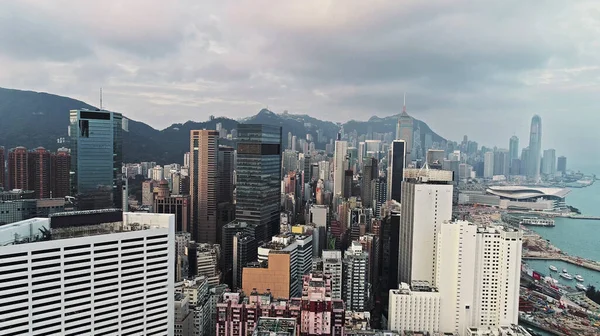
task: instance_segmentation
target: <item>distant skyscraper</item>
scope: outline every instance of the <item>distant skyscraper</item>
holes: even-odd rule
[[[556,153],[555,149],[548,149],[543,151],[543,162],[542,173],[549,176],[553,176],[555,175],[557,170],[556,163]]]
[[[218,144],[219,132],[211,130],[192,130],[190,134],[190,172],[191,218],[192,231],[192,235],[196,242],[216,243],[217,235],[217,208],[218,170],[217,166],[219,150]]]
[[[344,179],[346,167],[346,157],[347,153],[348,145],[347,141],[337,140],[335,143],[334,166],[334,195],[342,195],[343,189]]]
[[[565,174],[567,170],[567,158],[564,156],[560,156],[559,158],[558,156],[557,167],[557,172],[562,172],[560,173]]]
[[[391,150],[390,163],[388,181],[388,188],[390,192],[389,198],[398,202],[400,202],[402,191],[403,172],[404,172],[407,149],[405,140],[394,140],[392,143]]]
[[[404,140],[406,144],[405,145],[406,151],[408,155],[413,147],[413,123],[414,123],[413,119],[406,111],[406,101],[404,95],[404,101],[403,110],[398,120],[398,124],[396,134],[396,140]]]
[[[534,115],[531,122],[530,136],[529,149],[529,155],[528,172],[527,176],[531,179],[537,182],[540,178],[541,151],[542,131],[542,122],[540,116]]]
[[[238,127],[237,160],[236,172],[237,176],[236,193],[236,219],[242,222],[264,226],[265,230],[269,237],[278,233],[280,228],[279,222],[280,218],[281,162],[281,152],[282,132],[281,127],[255,124],[240,124]]]
[[[122,166],[123,162],[122,137],[125,120],[121,113],[102,110],[81,110],[70,110],[70,127],[69,132],[71,140],[71,167],[73,174],[71,195],[77,197],[77,207],[81,210],[88,210],[108,208],[112,207],[117,208],[122,208]]]
[[[361,198],[363,206],[367,207],[371,207],[373,202],[372,187],[373,181],[379,176],[378,165],[378,160],[374,158],[370,158],[365,160],[363,168],[362,180],[361,185]]]
[[[218,202],[233,202],[233,188],[234,184],[233,182],[234,160],[234,151],[233,147],[225,146],[219,146],[218,163],[218,180],[219,178],[218,186],[219,184],[218,193]]]
[[[8,185],[10,189],[18,189],[27,190],[29,186],[28,165],[28,153],[26,147],[17,147],[10,150],[8,156]]]
[[[529,147],[526,147],[522,149],[521,154],[520,165],[521,163],[520,171],[520,175],[527,176],[528,172],[529,160]]]
[[[38,147],[28,153],[28,170],[29,176],[28,180],[29,184],[29,190],[34,190],[36,198],[49,198],[51,194],[51,155],[49,151],[42,147]]]
[[[440,225],[445,221],[450,221],[452,216],[453,191],[452,178],[453,173],[449,171],[409,169],[406,173],[406,177],[402,189],[400,228],[398,282],[410,283],[415,280],[427,281],[431,284],[435,283],[437,243],[435,243]]]
[[[494,170],[493,175],[499,175],[508,176],[509,174],[509,168],[510,164],[509,157],[509,152],[501,149],[494,152]]]
[[[483,177],[486,178],[492,178],[494,174],[494,153],[492,152],[486,152],[484,155],[484,172]]]
[[[59,148],[56,153],[52,155],[52,171],[51,175],[52,191],[52,197],[61,198],[70,195],[70,182],[71,160],[71,156],[69,150],[66,148]]]
[[[509,162],[512,162],[513,159],[518,159],[519,157],[519,139],[517,136],[513,136],[510,138],[509,145]]]
[[[0,146],[0,189],[8,189],[5,180],[5,148],[2,146]]]

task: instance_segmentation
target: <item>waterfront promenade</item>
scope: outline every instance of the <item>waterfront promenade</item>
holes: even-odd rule
[[[563,252],[554,246],[537,234],[529,231],[524,237],[522,259],[543,260],[557,260],[562,261],[596,271],[600,271],[600,263],[596,261],[569,255]]]

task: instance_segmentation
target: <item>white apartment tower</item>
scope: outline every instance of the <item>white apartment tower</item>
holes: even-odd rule
[[[420,331],[427,332],[432,334],[439,331],[440,323],[440,313],[441,301],[440,294],[436,288],[432,287],[426,282],[413,282],[412,287],[405,283],[401,283],[399,289],[390,290],[389,301],[388,326],[388,330],[407,331]]]
[[[346,168],[346,159],[348,147],[347,141],[337,140],[335,143],[334,166],[334,195],[342,195],[344,182],[344,175]]]
[[[419,169],[405,169],[404,174],[405,179],[402,183],[401,214],[399,239],[398,274],[399,282],[410,283],[414,281],[427,281],[433,286],[437,286],[436,282],[437,254],[437,235],[443,221],[451,221],[453,192],[452,177],[453,171]]]
[[[484,178],[489,178],[491,179],[494,175],[494,152],[486,152],[484,155]]]
[[[368,311],[369,290],[368,275],[368,262],[369,258],[367,252],[363,252],[362,245],[354,240],[344,255],[343,264],[344,280],[343,297],[347,311],[360,312]]]
[[[96,210],[91,211],[55,214],[48,218],[37,218],[6,225],[0,227],[0,308],[3,312],[0,327],[3,335],[71,335],[80,334],[103,335],[174,335],[174,267],[175,249],[174,234],[175,229],[174,214],[124,213],[117,210]]]

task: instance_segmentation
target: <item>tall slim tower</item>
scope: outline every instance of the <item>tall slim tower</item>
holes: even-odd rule
[[[518,159],[519,157],[519,139],[517,136],[513,136],[510,138],[509,145],[509,162],[512,162],[513,159]]]
[[[191,218],[192,235],[196,242],[209,243],[216,243],[217,237],[217,206],[218,170],[217,166],[219,150],[218,145],[219,132],[212,130],[192,130],[190,133],[190,172]]]
[[[542,133],[542,124],[541,117],[537,115],[534,115],[531,122],[530,134],[529,151],[529,155],[528,172],[527,177],[535,181],[536,182],[540,180],[541,149]]]
[[[52,176],[51,180],[52,184],[52,197],[59,198],[64,197],[70,194],[70,182],[71,160],[71,156],[67,148],[58,148],[57,153],[52,155],[52,170],[51,174]]]
[[[51,194],[51,153],[43,147],[39,147],[29,152],[28,162],[29,184],[29,189],[34,190],[36,198],[49,198]]]
[[[236,191],[236,218],[241,222],[263,226],[266,234],[267,239],[279,232],[280,210],[281,153],[282,133],[281,127],[257,124],[238,124],[237,160],[236,173],[237,178]]]
[[[335,142],[334,167],[334,195],[341,195],[343,191],[344,178],[345,174],[346,166],[346,157],[347,153],[348,145],[347,141],[338,140]]]
[[[396,140],[403,140],[406,142],[405,146],[407,154],[409,154],[413,147],[413,123],[414,123],[413,119],[406,111],[406,100],[404,94],[404,101],[403,110],[398,120],[397,130],[396,135]]]
[[[373,181],[379,176],[378,165],[378,160],[372,157],[364,161],[362,182],[361,185],[361,198],[363,206],[367,207],[371,207],[373,202],[372,187]]]
[[[392,144],[391,151],[389,172],[388,181],[390,193],[389,197],[393,200],[400,202],[402,193],[401,191],[406,158],[407,148],[406,146],[407,144],[405,140],[394,140]]]
[[[218,198],[218,202],[228,202],[233,203],[233,187],[234,155],[234,151],[233,147],[225,146],[219,146],[218,165],[219,179]]]
[[[77,198],[77,206],[79,210],[90,210],[122,207],[122,166],[123,162],[122,139],[123,130],[127,120],[120,113],[103,110],[92,110],[83,109],[70,111],[70,125],[69,132],[71,140],[71,165],[72,173],[71,194]]]
[[[26,147],[17,147],[10,150],[8,156],[8,185],[10,189],[20,189],[27,190],[29,186],[28,165],[28,153]]]
[[[0,189],[6,189],[8,188],[5,181],[5,148],[2,146],[0,146]]]

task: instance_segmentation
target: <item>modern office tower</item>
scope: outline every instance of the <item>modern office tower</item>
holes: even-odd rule
[[[400,214],[399,210],[391,210],[381,222],[382,256],[381,273],[384,277],[385,290],[394,289],[398,287],[398,263],[399,245],[400,223]]]
[[[190,309],[189,297],[186,296],[181,293],[175,293],[174,304],[174,314],[175,318],[174,325],[174,336],[195,336],[194,321],[194,313],[193,309]]]
[[[381,217],[381,206],[386,202],[387,198],[387,179],[384,177],[379,177],[372,181],[372,187],[371,185],[372,190],[371,192],[373,200],[372,201],[372,205],[374,212],[377,217]]]
[[[266,268],[264,263],[252,263],[243,268],[242,273],[242,288],[244,292],[251,293],[255,291],[262,292],[270,291],[274,297],[281,298],[290,298],[291,288],[292,271],[291,267],[293,262],[290,251],[283,251],[273,251],[268,254],[268,260]]]
[[[303,180],[304,184],[309,183],[311,182],[313,178],[312,173],[312,168],[311,155],[305,153],[304,158],[303,176]]]
[[[408,169],[405,172],[405,179],[402,190],[399,247],[399,254],[398,281],[408,283],[415,281],[426,281],[435,286],[435,280],[437,249],[436,239],[442,222],[452,220],[453,184],[452,171]]]
[[[287,140],[287,144],[286,149],[291,149],[292,145],[292,142],[293,136],[291,132],[288,132]]]
[[[70,125],[69,132],[71,140],[71,168],[73,173],[71,186],[72,190],[71,195],[76,197],[78,210],[88,210],[108,208],[120,208],[122,204],[122,173],[123,155],[122,144],[123,130],[127,120],[120,113],[103,110],[81,110],[70,110]]]
[[[342,252],[338,250],[323,250],[322,257],[313,259],[313,272],[322,272],[330,276],[331,284],[331,299],[342,299],[343,275],[343,265]]]
[[[281,157],[281,127],[253,124],[239,124],[238,129],[237,156],[236,171],[237,175],[236,194],[236,217],[239,221],[263,226],[265,231],[265,237],[270,237],[279,233],[280,205]]]
[[[567,168],[567,158],[564,156],[559,156],[557,162],[557,172],[561,172],[562,174],[566,174]]]
[[[473,170],[473,168],[472,166],[465,163],[460,163],[458,166],[458,174],[457,178],[461,180],[469,179]]]
[[[334,165],[334,177],[333,175],[334,183],[334,195],[343,195],[343,189],[344,181],[346,166],[347,166],[346,159],[348,145],[347,141],[338,140],[335,142]]]
[[[194,326],[195,336],[204,336],[215,335],[208,332],[211,328],[211,324],[213,320],[210,307],[210,298],[209,289],[210,285],[207,278],[203,276],[199,276],[192,279],[183,281],[181,289],[182,294],[189,298],[189,303],[194,315]]]
[[[218,244],[213,245],[205,243],[203,244],[197,244],[197,276],[202,276],[206,277],[209,285],[214,286],[219,285],[221,280],[221,273],[218,267],[219,263],[219,258],[220,250]]]
[[[3,315],[2,335],[29,335],[44,333],[49,335],[88,334],[101,335],[150,334],[173,335],[174,323],[174,224],[174,216],[143,213],[125,213],[113,210],[97,210],[82,212],[72,212],[53,215],[49,218],[36,218],[0,227],[0,273],[4,275],[4,281],[0,291]]]
[[[343,263],[344,265],[343,272],[344,282],[343,293],[343,297],[346,309],[355,312],[363,312],[368,310],[369,293],[368,272],[369,267],[368,262],[368,253],[363,252],[361,243],[353,241],[344,255]]]
[[[543,162],[542,173],[545,175],[552,176],[556,175],[557,168],[556,159],[556,153],[555,149],[548,149],[543,151]]]
[[[198,242],[216,243],[217,235],[217,223],[218,169],[217,167],[219,150],[218,141],[219,135],[217,131],[211,130],[192,130],[190,133],[190,178],[191,212],[190,221],[192,228],[192,232],[194,239]]]
[[[358,148],[354,147],[348,147],[347,151],[348,163],[349,169],[350,169],[354,171],[356,170],[356,166],[358,162]]]
[[[483,177],[486,178],[492,178],[494,175],[494,152],[486,152],[484,155],[484,172]]]
[[[218,180],[219,178],[218,186],[219,184],[218,193],[218,203],[225,202],[233,203],[233,189],[234,184],[233,182],[234,160],[234,148],[227,146],[219,146],[218,159]]]
[[[142,183],[142,205],[145,206],[153,206],[155,194],[154,196],[154,181],[152,180],[147,180]]]
[[[377,159],[373,158],[369,158],[364,160],[362,179],[361,186],[361,198],[363,206],[367,207],[371,207],[373,202],[373,198],[372,191],[373,180],[375,180],[379,177],[378,163]]]
[[[388,198],[400,202],[402,191],[402,185],[404,170],[406,165],[405,164],[407,149],[405,140],[394,140],[391,147],[390,154],[388,181],[388,192],[389,190]]]
[[[344,331],[345,311],[343,301],[333,297],[332,288],[332,280],[329,274],[321,272],[313,272],[303,276],[303,284],[300,323],[300,333],[303,335],[344,335]]]
[[[521,165],[521,160],[517,158],[518,159],[514,159],[511,161],[510,168],[509,172],[511,176],[513,176],[520,175]]]
[[[239,232],[233,238],[233,261],[232,276],[233,284],[232,289],[236,290],[242,288],[242,272],[244,267],[249,263],[257,260],[257,243],[254,237],[250,234]]]
[[[365,157],[374,157],[377,159],[381,159],[383,149],[381,140],[366,140],[365,143],[365,150],[366,152]]]
[[[493,158],[494,166],[493,175],[499,175],[508,176],[509,174],[509,168],[510,164],[509,157],[509,152],[505,150],[501,149],[494,152],[494,160]]]
[[[8,154],[8,183],[9,189],[16,189],[27,190],[29,189],[28,160],[28,153],[26,147],[17,147],[10,150]]]
[[[183,165],[184,167],[188,167],[189,169],[190,161],[190,152],[186,152],[185,154],[184,152],[184,161]]]
[[[283,174],[287,174],[291,172],[294,172],[298,170],[299,161],[297,152],[290,150],[285,150],[282,154],[282,172]]]
[[[319,179],[323,180],[324,181],[329,181],[331,173],[330,165],[330,161],[320,161],[319,163],[318,161],[319,173]]]
[[[528,172],[527,177],[531,179],[536,182],[540,180],[541,149],[542,133],[542,124],[540,116],[534,115],[531,122],[530,136],[529,149],[529,153]]]
[[[52,166],[51,172],[52,194],[52,198],[62,198],[66,196],[70,195],[70,182],[71,160],[71,156],[69,150],[66,148],[59,148],[56,153],[51,156]]]
[[[189,215],[190,217],[190,196],[185,195],[171,195],[169,189],[168,181],[163,179],[159,184],[158,191],[154,199],[153,210],[154,213],[171,214],[175,214],[176,232],[191,232]]]
[[[28,164],[28,190],[34,190],[36,198],[51,198],[51,153],[43,147],[39,147],[28,152]]]
[[[235,288],[233,285],[232,270],[234,255],[234,238],[236,234],[243,233],[254,238],[258,247],[265,240],[264,235],[264,228],[259,225],[245,223],[236,220],[223,226],[221,237],[221,262],[220,266],[224,279],[231,288]]]
[[[8,189],[8,187],[5,181],[6,168],[5,167],[6,160],[5,155],[5,148],[2,146],[0,146],[0,190],[4,189]]]
[[[380,262],[381,250],[381,244],[380,237],[372,233],[362,233],[362,231],[358,241],[363,247],[363,249],[368,255],[368,281],[371,286],[370,291],[372,293],[378,293],[379,291]]]
[[[408,155],[413,147],[413,131],[414,133],[413,124],[414,122],[412,117],[409,116],[406,111],[406,105],[404,100],[403,110],[399,118],[396,133],[396,140],[405,140],[405,151]]]
[[[297,142],[298,144],[297,136],[293,135],[295,136],[292,136],[291,149],[293,151],[297,151]]]
[[[524,147],[526,148],[523,148],[521,154],[521,158],[520,175],[527,176],[529,170],[528,170],[530,162],[529,155],[530,152],[528,147]]]
[[[445,155],[445,151],[444,150],[434,149],[429,149],[427,152],[427,156],[426,161],[430,169],[442,169],[442,165],[444,160]]]
[[[352,197],[352,191],[353,171],[349,169],[344,171],[344,176],[342,192],[343,197],[347,199],[348,198]]]
[[[516,136],[512,136],[509,141],[509,160],[512,162],[513,159],[518,159],[519,157],[519,138]]]
[[[438,289],[442,297],[441,306],[440,331],[464,334],[468,328],[494,328],[518,323],[519,284],[520,280],[522,232],[518,230],[499,226],[481,227],[465,221],[442,223],[438,238],[438,262],[437,279]]]
[[[440,321],[441,296],[437,289],[425,281],[413,281],[411,286],[405,283],[400,283],[400,289],[391,289],[389,293],[388,314],[388,329],[398,331],[419,331],[433,334],[439,331]]]
[[[358,147],[358,159],[359,167],[362,167],[364,164],[365,159],[367,158],[366,144],[363,140],[363,142],[359,142]]]

